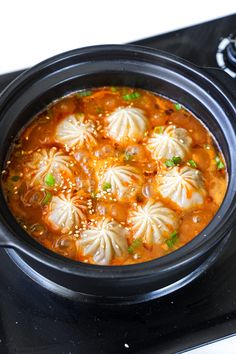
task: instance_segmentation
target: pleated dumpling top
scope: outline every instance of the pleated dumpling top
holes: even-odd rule
[[[156,177],[157,182],[158,190],[162,197],[169,199],[183,209],[191,208],[203,204],[206,193],[204,186],[204,183],[202,175],[200,171],[196,169],[192,168],[188,166],[182,167],[174,167],[171,169]]]
[[[77,196],[73,196],[61,194],[57,196],[53,196],[52,199],[44,216],[44,220],[53,230],[57,231],[61,231],[62,233],[66,233],[74,230],[80,227],[82,222],[86,222],[86,212],[87,208],[84,202],[80,200]]]
[[[136,210],[132,210],[129,214],[128,222],[131,226],[132,231],[134,231],[134,238],[141,238],[144,243],[151,245],[154,243],[162,243],[162,235],[167,235],[177,228],[178,224],[178,218],[176,213],[169,208],[165,207],[160,201],[150,200],[144,205],[139,205]]]
[[[135,167],[128,165],[114,165],[105,169],[98,175],[99,181],[100,190],[104,190],[104,187],[119,199],[123,198],[123,197],[127,198],[129,196],[134,196],[140,189],[142,185],[142,181],[143,179],[141,174],[139,170]]]
[[[66,177],[71,177],[72,174],[70,166],[72,161],[72,158],[56,148],[52,147],[53,148],[43,148],[38,150],[32,154],[32,158],[26,164],[29,170],[28,177],[30,180],[30,186],[44,184],[44,180],[47,174],[51,174],[57,177],[58,181],[63,177],[68,178]]]
[[[146,147],[151,153],[153,158],[157,160],[162,159],[170,159],[176,156],[180,157],[184,159],[189,150],[192,140],[188,133],[186,129],[182,128],[178,128],[174,125],[170,125],[165,127],[158,127],[158,129],[154,129],[154,131],[151,136],[148,140]]]
[[[79,148],[85,147],[86,148],[90,148],[97,145],[96,136],[96,129],[94,123],[91,121],[85,120],[84,114],[77,114],[75,115],[70,115],[64,119],[59,124],[56,130],[55,137],[56,141],[64,145],[68,148],[74,147]]]
[[[148,127],[148,121],[143,111],[138,108],[127,107],[123,108],[119,108],[114,111],[108,118],[108,123],[107,132],[109,136],[116,141],[122,143],[132,140],[133,141],[141,140],[144,136],[144,134]]]
[[[92,226],[81,234],[81,237],[78,242],[84,256],[92,256],[94,263],[102,265],[109,265],[114,256],[121,257],[127,255],[128,244],[126,238],[128,233],[126,229],[116,221],[109,220],[108,218],[104,218],[106,219],[99,220],[96,225]]]

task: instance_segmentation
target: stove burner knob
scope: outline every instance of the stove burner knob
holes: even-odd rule
[[[218,46],[217,52],[216,55],[216,61],[219,67],[223,70],[229,75],[233,78],[236,78],[236,33],[231,33],[228,37],[222,38]]]
[[[234,35],[230,40],[230,42],[226,48],[226,58],[229,63],[230,64],[234,67],[236,68],[236,35]]]

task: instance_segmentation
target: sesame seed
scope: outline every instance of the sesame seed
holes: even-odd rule
[[[194,224],[195,223],[199,223],[200,221],[200,217],[198,216],[194,216],[193,219]]]
[[[134,259],[136,260],[140,258],[141,256],[139,254],[135,253],[133,256]]]

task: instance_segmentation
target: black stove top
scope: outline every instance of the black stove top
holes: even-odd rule
[[[236,276],[234,272],[236,268],[236,230],[233,230],[226,247],[216,262],[197,279],[185,287],[165,297],[142,304],[119,307],[96,308],[82,303],[72,301],[58,296],[38,285],[22,272],[13,262],[4,249],[0,250],[1,267],[0,272],[0,354],[22,353],[49,354],[93,354],[138,353],[142,354],[157,353],[177,353],[216,339],[233,334],[236,330]],[[139,41],[134,43],[153,47],[168,51],[204,67],[214,67],[221,66],[230,78],[232,86],[236,85],[236,76],[234,79],[234,64],[227,58],[226,48],[232,41],[232,33],[236,32],[236,14],[224,18],[159,36]],[[20,73],[16,72],[0,76],[0,90]]]

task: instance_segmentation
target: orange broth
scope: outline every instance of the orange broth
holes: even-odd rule
[[[84,262],[95,263],[92,256],[84,256],[82,251],[78,244],[81,232],[89,227],[90,223],[102,218],[107,218],[116,221],[127,230],[127,254],[120,256],[113,256],[110,265],[125,265],[148,261],[165,255],[181,247],[190,241],[204,229],[214,216],[223,200],[227,186],[227,172],[224,159],[213,137],[206,127],[191,113],[178,104],[148,91],[124,87],[103,87],[87,91],[81,91],[59,99],[51,104],[35,117],[19,134],[12,145],[5,168],[2,172],[2,181],[6,199],[10,209],[17,220],[30,236],[47,248],[65,257]],[[203,203],[196,207],[183,210],[171,200],[162,196],[156,187],[155,180],[161,172],[170,169],[163,159],[157,160],[153,158],[151,153],[146,147],[149,136],[156,128],[172,125],[186,129],[191,139],[191,146],[184,159],[178,160],[177,166],[190,165],[201,172],[206,193]],[[170,243],[170,234],[164,232],[159,243],[148,244],[139,240],[134,242],[134,233],[127,220],[129,210],[144,205],[150,198],[161,202],[176,213],[179,224],[178,229],[173,231],[176,235]],[[52,181],[48,184],[43,182],[32,184],[26,177],[32,167],[28,167],[34,153],[43,148],[53,148],[57,151],[61,151],[70,158],[69,167],[72,172],[65,172],[63,186],[57,187]],[[109,188],[99,186],[97,171],[103,170],[105,161],[137,168],[142,175],[142,185],[135,195],[120,199],[113,196]],[[107,117],[119,107],[134,107],[142,110],[148,120],[148,127],[142,139],[135,139],[120,143],[111,138],[107,133]],[[82,225],[76,225],[69,230],[58,230],[45,221],[52,197],[67,192],[77,196],[86,204],[86,223]],[[69,148],[55,140],[55,132],[59,123],[69,115],[83,113],[86,119],[93,123],[96,128],[96,145],[89,149],[84,146]],[[136,151],[136,154],[129,154],[128,151]],[[35,175],[31,173],[30,181]]]

